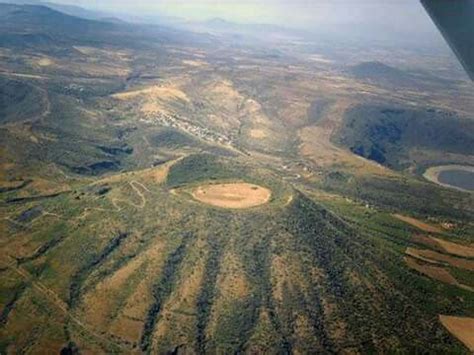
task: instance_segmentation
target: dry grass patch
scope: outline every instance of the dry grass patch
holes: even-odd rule
[[[193,198],[201,202],[211,205],[223,208],[242,209],[254,207],[268,203],[271,197],[271,191],[268,189],[257,185],[246,183],[228,183],[226,184],[220,184],[201,186],[195,189],[192,193]]]
[[[91,48],[91,52],[87,54],[87,58],[81,58],[82,56],[77,56],[67,61],[61,58],[43,57],[33,57],[28,59],[29,64],[34,68],[39,69],[47,69],[51,74],[53,69],[56,71],[64,73],[69,73],[75,76],[90,76],[99,77],[127,76],[132,72],[128,61],[125,57],[125,54],[122,55],[114,54],[114,52],[102,51],[93,51]],[[86,55],[86,54],[82,52],[80,53]]]
[[[203,86],[190,86],[194,96],[198,97],[205,102],[211,112],[208,115],[208,122],[216,129],[220,131],[231,132],[238,130],[241,124],[240,119],[241,119],[240,106],[245,99],[234,87],[232,82],[228,80],[213,80],[210,82]]]
[[[94,47],[80,46],[73,46],[78,52],[89,57],[105,57],[110,60],[121,61],[125,61],[127,62],[132,60],[131,55],[133,54],[126,50],[120,50],[109,48],[106,49]]]
[[[268,353],[268,348],[269,344],[276,344],[282,338],[277,332],[269,314],[269,310],[264,307],[261,307],[256,324],[254,331],[248,343],[250,345],[248,349],[248,354],[263,354]]]
[[[140,107],[140,112],[147,116],[159,114],[170,115],[174,110],[172,104],[189,104],[190,100],[186,94],[178,88],[170,86],[166,87],[158,86],[155,85],[136,90],[118,93],[111,96],[121,101],[125,101],[138,100]]]
[[[22,187],[25,183],[25,181],[23,180],[8,181],[4,181],[0,180],[0,190],[4,190],[17,189]]]
[[[320,54],[312,54],[307,57],[307,60],[314,62],[325,64],[330,64],[334,62],[333,60],[327,59],[327,58]]]
[[[282,303],[284,298],[284,289],[285,283],[292,279],[289,274],[289,269],[287,264],[283,257],[276,255],[272,259],[272,265],[271,265],[273,284],[273,297],[278,303]]]
[[[299,149],[302,156],[307,158],[313,162],[316,166],[325,167],[329,167],[336,164],[344,166],[359,175],[395,175],[395,173],[379,164],[358,156],[347,150],[336,146],[331,140],[332,135],[337,131],[343,119],[345,112],[350,108],[353,103],[347,100],[341,100],[332,107],[321,121],[317,125],[304,127],[298,133],[301,143]]]
[[[114,94],[113,93],[112,97],[120,100],[127,100],[134,99],[138,97],[147,97],[153,99],[160,99],[165,101],[180,100],[187,102],[191,102],[190,101],[186,94],[182,91],[174,87],[163,87],[154,85],[156,86],[145,87],[141,89]]]
[[[273,255],[271,265],[271,271],[273,295],[279,308],[284,306],[285,293],[290,292],[288,293],[300,292],[307,298],[308,283],[300,277],[295,277],[295,275],[303,275],[305,272],[301,264],[299,257],[287,254],[283,255]],[[311,277],[316,284],[321,277],[319,269],[311,269]]]
[[[53,60],[52,60],[49,58],[44,57],[39,59],[36,62],[37,65],[41,67],[45,67],[50,66],[54,64]]]
[[[169,115],[170,111],[162,104],[158,102],[150,101],[143,104],[140,109],[141,112],[146,115],[149,116],[157,114]]]
[[[188,255],[184,265],[180,272],[180,276],[175,288],[163,305],[153,334],[152,349],[158,353],[170,345],[174,347],[181,344],[192,344],[195,340],[193,335],[197,333],[196,324],[196,306],[203,282],[206,270],[207,251],[205,242],[198,239],[194,246],[196,251],[193,255]],[[204,251],[204,255],[200,255],[200,251]]]
[[[79,46],[73,46],[73,48],[80,52],[82,54],[87,55],[91,55],[95,54],[100,50],[98,49],[93,47]]]
[[[84,300],[83,307],[85,316],[84,318],[97,327],[106,330],[110,321],[110,317],[117,305],[117,295],[126,287],[126,283],[133,274],[138,271],[145,261],[144,256],[134,259],[130,262],[118,270],[112,275],[101,282],[90,292],[86,296]]]
[[[393,214],[393,218],[394,217],[421,230],[430,233],[441,233],[443,232],[441,228],[426,223],[412,217],[405,216],[398,214]]]
[[[221,80],[210,83],[211,84],[204,88],[204,94],[209,98],[219,99],[217,100],[213,100],[213,104],[218,105],[219,108],[228,112],[237,112],[240,104],[246,99],[234,88],[233,82],[226,80]]]
[[[112,334],[130,342],[136,342],[138,343],[141,337],[148,309],[152,301],[152,296],[150,290],[149,290],[151,286],[149,281],[145,279],[136,286],[135,291],[128,300],[121,312],[112,323],[109,329]]]
[[[65,182],[55,181],[51,181],[46,179],[40,178],[35,178],[23,188],[19,190],[16,197],[25,198],[35,196],[52,195],[56,194],[63,193],[70,191],[70,186]],[[9,187],[8,183],[4,186],[2,185],[5,183],[1,182],[2,187]]]
[[[208,64],[207,62],[200,60],[184,60],[181,62],[185,65],[187,65],[193,67],[200,67],[207,66]]]
[[[139,179],[142,183],[160,184],[164,183],[169,173],[170,168],[175,164],[184,158],[185,156],[179,158],[165,163],[159,166],[151,168],[144,169],[139,171],[135,171],[117,174],[108,176],[97,181],[91,185],[98,185],[118,183],[130,181],[134,179]]]
[[[61,68],[65,70],[70,71],[76,75],[82,75],[98,77],[125,77],[131,74],[131,69],[127,65],[123,65],[119,63],[109,63],[105,64],[99,63],[79,63],[62,63]]]
[[[474,352],[474,318],[440,315],[439,318],[440,321],[443,325],[449,332],[463,343],[469,350],[469,351]]]
[[[143,270],[137,269],[136,272],[140,272],[143,276],[139,282],[134,286],[134,291],[130,294],[117,315],[110,325],[109,330],[113,334],[131,342],[139,342],[148,310],[153,299],[152,292],[153,285],[156,281],[156,275],[159,275],[166,256],[166,246],[162,241],[158,241],[141,256],[139,258],[143,263]]]
[[[249,134],[251,138],[260,139],[266,138],[267,136],[267,132],[266,134],[265,130],[259,129],[251,129]]]
[[[293,338],[295,343],[293,351],[294,351],[294,354],[306,354],[308,351],[310,349],[316,352],[318,350],[322,352],[322,348],[315,334],[315,329],[311,324],[312,322],[307,314],[297,313],[295,317],[293,328],[294,333]]]
[[[222,271],[219,275],[217,281],[218,289],[221,297],[222,297],[226,300],[236,300],[241,299],[247,296],[249,292],[249,286],[246,275],[243,271],[244,267],[237,256],[232,253],[227,253],[223,259],[222,266],[221,265]]]

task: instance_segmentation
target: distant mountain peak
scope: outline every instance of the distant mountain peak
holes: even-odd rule
[[[207,24],[222,25],[235,25],[235,23],[228,21],[222,18],[214,17],[216,18],[212,18],[206,21]]]

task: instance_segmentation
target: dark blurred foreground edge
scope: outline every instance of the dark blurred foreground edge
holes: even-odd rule
[[[473,82],[474,80],[474,0],[421,0],[424,7],[458,58]]]

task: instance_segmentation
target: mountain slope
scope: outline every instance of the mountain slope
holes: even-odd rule
[[[196,155],[173,163],[165,185],[150,178],[164,168],[155,168],[156,173],[138,172],[132,176],[118,175],[116,180],[104,179],[102,183],[86,186],[74,192],[41,204],[51,216],[21,218],[22,225],[35,221],[37,237],[28,248],[11,257],[18,261],[3,272],[11,278],[5,291],[6,301],[16,310],[10,313],[3,329],[4,344],[22,352],[33,341],[38,349],[58,342],[65,344],[72,340],[81,349],[95,352],[140,350],[147,352],[192,351],[216,352],[263,351],[276,352],[286,349],[291,352],[324,351],[388,351],[395,347],[410,352],[429,348],[432,352],[455,347],[430,314],[460,307],[447,296],[451,291],[469,298],[469,292],[442,286],[443,292],[435,292],[435,285],[400,267],[402,261],[394,246],[409,246],[409,237],[393,219],[381,218],[401,233],[395,238],[376,230],[377,222],[364,231],[351,222],[341,219],[311,199],[279,182],[267,171],[251,166],[240,166],[231,161]],[[239,213],[195,204],[186,190],[216,177],[252,181],[271,188],[274,194],[271,204]],[[62,324],[67,324],[69,332],[53,339],[48,336],[60,329]],[[45,321],[42,308],[49,310],[56,321]],[[36,315],[36,320],[24,323],[25,311]],[[33,287],[18,297],[26,282],[32,282]],[[30,331],[40,324],[41,328],[32,339]],[[433,295],[428,299],[422,296],[421,289]],[[35,281],[29,281],[28,270],[35,275]],[[14,330],[17,324],[23,324],[21,333]],[[77,257],[77,250],[82,250],[82,257]],[[62,213],[63,206],[71,206]]]
[[[339,131],[337,139],[339,143],[347,147],[359,155],[397,169],[409,167],[414,162],[410,159],[416,159],[412,152],[424,150],[430,152],[434,159],[443,162],[443,155],[454,154],[469,156],[474,152],[474,121],[470,118],[461,118],[454,113],[433,109],[420,110],[392,105],[372,105],[366,104],[354,108],[347,112],[344,124]]]

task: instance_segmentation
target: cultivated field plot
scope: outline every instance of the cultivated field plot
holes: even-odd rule
[[[459,317],[447,316],[440,315],[440,320],[445,327],[468,347],[471,352],[474,352],[474,318]]]

